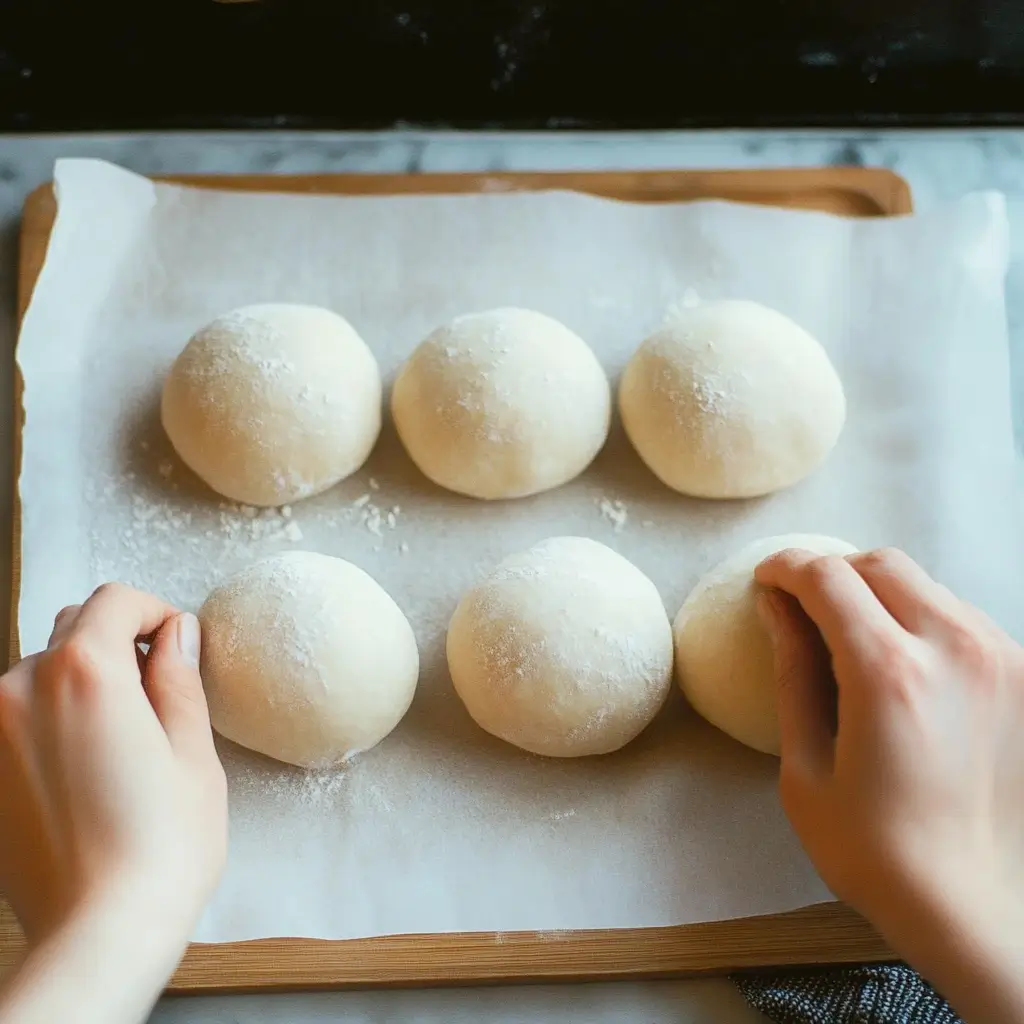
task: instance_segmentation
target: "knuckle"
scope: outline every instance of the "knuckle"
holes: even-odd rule
[[[132,588],[120,582],[105,582],[97,587],[92,594],[92,598],[118,598],[130,592]]]
[[[807,562],[802,571],[810,583],[816,586],[826,586],[832,583],[846,568],[847,564],[843,558],[837,555],[824,555]]]
[[[81,637],[71,637],[48,652],[42,657],[37,668],[37,680],[43,687],[70,687],[88,690],[94,688],[101,680],[101,672],[95,655],[88,644]]]
[[[1000,670],[1000,653],[997,647],[989,638],[967,625],[958,622],[949,624],[946,628],[944,639],[945,646],[958,663],[969,675],[978,680],[997,677]]]
[[[878,638],[874,661],[874,667],[879,683],[890,698],[910,702],[915,694],[925,685],[932,672],[925,650],[917,650],[913,645],[894,637],[884,636]]]
[[[894,573],[907,565],[911,560],[903,551],[894,547],[883,547],[866,552],[857,558],[859,567],[866,570],[874,570],[886,573]]]
[[[172,696],[168,694],[168,699],[172,701],[178,716],[187,727],[198,732],[202,732],[210,728],[209,711],[205,700],[201,694],[197,695],[181,690],[176,690]]]
[[[25,707],[22,697],[11,688],[0,685],[0,739],[5,740],[23,731],[25,716]]]
[[[795,549],[791,548],[783,548],[768,555],[763,559],[761,564],[768,565],[781,565],[792,566],[797,560],[799,556],[799,552]]]

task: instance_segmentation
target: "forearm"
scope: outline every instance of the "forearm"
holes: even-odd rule
[[[0,1024],[44,1024],[73,1020],[78,1024],[139,1024],[144,1021],[177,964],[187,942],[188,922],[149,920],[142,906],[110,903],[101,907],[87,908],[31,948],[0,991]]]
[[[987,907],[981,897],[960,908],[943,901],[930,905],[924,913],[882,931],[891,946],[934,986],[968,1024],[1024,1024],[1024,918],[1010,897],[999,907],[997,894]]]

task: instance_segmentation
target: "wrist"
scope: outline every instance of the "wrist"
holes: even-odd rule
[[[938,990],[963,1018],[970,1021],[981,1020],[995,1024],[1024,1021],[1024,915],[1012,888],[1007,890],[991,880],[970,880],[930,891],[908,891],[909,899],[874,923],[890,946]]]
[[[84,881],[68,879],[63,887],[56,891],[38,892],[18,910],[28,949],[47,943],[62,932],[100,927],[116,939],[121,932],[132,933],[144,929],[167,937],[169,942],[185,941],[197,921],[205,901],[197,886],[189,886],[163,872],[136,870],[121,865]]]
[[[184,948],[202,909],[203,901],[165,879],[162,884],[153,882],[151,874],[123,872],[104,884],[95,886],[81,901],[69,918],[69,927],[95,930],[108,937],[111,943],[131,943],[145,952]]]
[[[61,922],[31,945],[24,960],[0,995],[0,1019],[32,1021],[74,1020],[80,1024],[105,1024],[143,1020],[171,976],[187,944],[195,915],[168,911],[169,900],[155,900],[153,893],[128,884],[94,891],[74,907]]]

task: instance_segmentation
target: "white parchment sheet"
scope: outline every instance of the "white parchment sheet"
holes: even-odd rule
[[[409,615],[421,646],[422,674],[413,709],[392,736],[341,771],[307,774],[221,744],[231,782],[231,853],[226,876],[196,938],[215,942],[280,934],[340,938],[404,932],[546,930],[663,925],[786,910],[828,897],[784,821],[774,793],[777,762],[728,741],[688,712],[677,693],[646,734],[617,755],[569,762],[531,757],[474,727],[452,690],[443,655],[443,632],[462,589],[503,556],[552,534],[586,534],[622,552],[655,580],[671,617],[700,573],[749,539],[784,532],[829,532],[861,546],[898,544],[1017,633],[1024,622],[1002,283],[1007,261],[1007,225],[1001,197],[986,193],[911,219],[862,221],[718,203],[642,205],[565,193],[353,198],[227,193],[158,185],[107,164],[75,160],[57,163],[58,220],[17,351],[25,382],[23,581],[18,623],[26,652],[45,645],[55,611],[110,577],[155,591],[187,608],[197,608],[214,582],[261,555],[286,548],[310,548],[349,558],[376,577]],[[515,502],[481,503],[442,492],[415,472],[388,425],[366,468],[331,491],[292,509],[262,512],[221,503],[176,460],[159,428],[156,401],[163,374],[193,331],[220,312],[245,303],[293,301],[325,305],[348,317],[375,352],[387,380],[427,331],[456,314],[506,305],[533,307],[562,320],[590,342],[613,380],[640,340],[682,304],[739,296],[776,306],[821,338],[839,370],[849,398],[848,425],[833,456],[816,476],[775,497],[737,504],[687,500],[658,484],[615,428],[605,451],[580,479],[556,491]]]

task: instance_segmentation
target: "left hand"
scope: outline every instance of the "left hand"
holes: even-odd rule
[[[198,665],[200,642],[199,621],[151,596],[114,583],[101,587],[82,605],[64,609],[58,616],[47,650],[20,662],[0,680],[0,888],[21,921],[31,947],[85,915],[138,922],[182,946],[219,877],[226,857],[227,824],[225,776],[215,751]],[[137,644],[150,642],[148,655]]]

